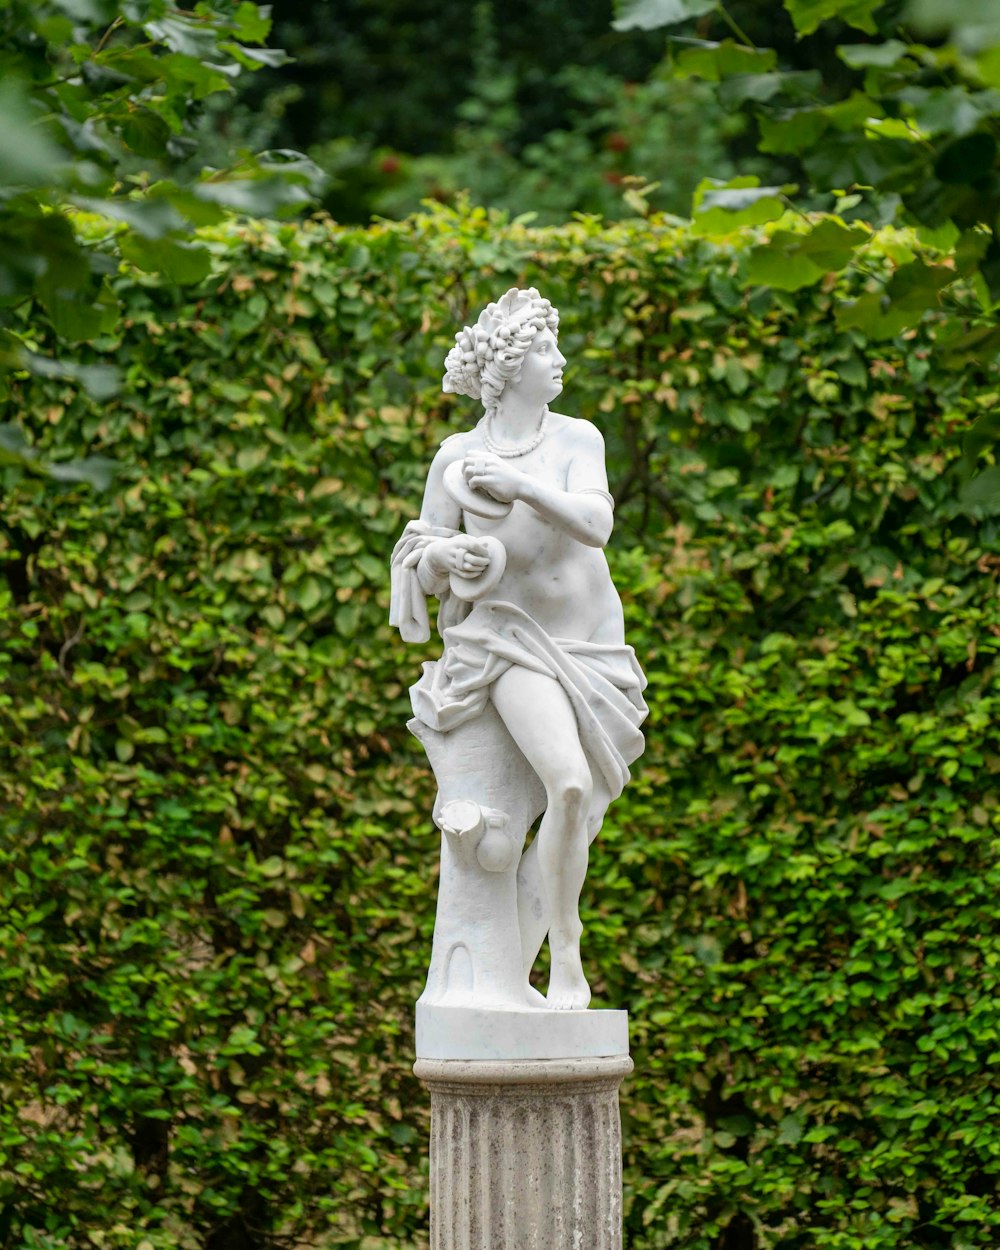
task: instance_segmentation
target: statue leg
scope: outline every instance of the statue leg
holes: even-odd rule
[[[527,981],[549,929],[550,912],[538,856],[539,841],[535,838],[521,858],[517,875],[517,889],[518,917],[524,972]],[[605,813],[611,801],[611,796],[602,780],[598,779],[594,786],[594,791],[587,820],[588,841],[592,842],[600,831]]]
[[[543,784],[548,804],[535,838],[537,861],[548,909],[551,965],[547,1002],[550,1007],[566,1009],[587,1007],[590,996],[580,957],[579,899],[586,873],[589,842],[587,826],[592,794],[591,772],[580,742],[575,714],[565,692],[553,678],[514,665],[497,680],[492,687],[492,700],[512,737]]]

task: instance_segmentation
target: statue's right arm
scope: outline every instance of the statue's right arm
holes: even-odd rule
[[[457,437],[446,440],[435,455],[427,477],[420,516],[421,522],[434,527],[459,531],[462,521],[461,507],[446,491],[443,480],[445,468],[460,454],[456,449]],[[447,563],[448,549],[453,540],[442,538],[428,545],[417,569],[418,579],[426,595],[437,594],[446,586],[449,568]]]
[[[462,522],[462,514],[460,506],[446,491],[443,480],[445,468],[454,460],[461,458],[458,438],[449,438],[442,444],[435,456],[428,473],[420,516],[420,520],[432,526],[459,530]]]

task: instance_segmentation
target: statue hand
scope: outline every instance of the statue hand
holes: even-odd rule
[[[486,492],[497,500],[507,503],[522,497],[527,475],[511,466],[502,458],[492,453],[483,452],[466,455],[463,464],[463,472],[469,485],[474,489]]]
[[[477,577],[490,563],[488,551],[483,541],[468,535],[460,535],[448,540],[447,549],[443,554],[446,571],[465,578]]]

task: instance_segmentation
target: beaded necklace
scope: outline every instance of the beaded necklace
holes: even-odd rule
[[[527,454],[537,448],[544,439],[549,415],[547,404],[543,409],[539,425],[533,436],[527,442],[511,446],[505,446],[495,441],[491,435],[492,412],[487,414],[483,430],[483,439],[486,446],[489,451],[503,458],[516,458]]]

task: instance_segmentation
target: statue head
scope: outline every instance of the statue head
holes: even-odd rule
[[[455,337],[457,342],[446,357],[443,390],[480,399],[487,414],[495,410],[507,383],[519,379],[524,358],[538,333],[547,329],[556,336],[559,318],[557,310],[533,288],[522,290],[513,287],[498,302],[489,304],[474,326],[465,326]]]

